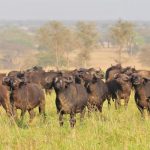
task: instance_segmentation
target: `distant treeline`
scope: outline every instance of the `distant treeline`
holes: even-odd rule
[[[132,57],[138,55],[139,60],[145,65],[150,65],[150,58],[145,57],[150,55],[149,45],[150,39],[150,22],[132,22],[121,20],[115,21],[117,22],[111,21],[103,22],[95,21],[97,22],[81,21],[77,22],[67,21],[52,21],[48,22],[38,21],[28,21],[20,22],[22,21],[14,22],[0,21],[0,65],[1,69],[24,69],[34,65],[48,66],[63,67],[70,68],[68,67],[77,66],[86,67],[91,57],[90,58],[93,49],[106,48],[115,48],[118,56],[116,62],[121,63],[123,59],[121,54],[126,53]],[[75,56],[71,57],[74,52]],[[77,61],[73,61],[73,59]]]

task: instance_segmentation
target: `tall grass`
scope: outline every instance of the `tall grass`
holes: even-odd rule
[[[80,123],[78,114],[77,117],[77,123],[74,129],[71,129],[69,125],[69,119],[66,115],[64,127],[59,127],[58,118],[56,113],[55,102],[55,96],[54,92],[51,96],[47,96],[46,100],[47,102],[46,109],[47,115],[47,119],[45,123],[43,123],[42,118],[38,114],[38,108],[36,111],[37,115],[32,124],[28,125],[29,118],[27,114],[26,115],[24,122],[20,125],[18,121],[19,127],[11,124],[4,111],[1,109],[0,122],[0,149],[5,149],[38,150],[46,150],[44,149],[53,150],[95,150],[99,149],[108,150],[134,150],[150,150],[150,120],[142,120],[139,112],[137,109],[132,95],[130,100],[128,109],[125,111],[124,107],[118,110],[114,110],[114,106],[113,102],[109,111],[107,107],[107,102],[105,102],[103,110],[103,117],[100,117],[100,113],[93,113],[89,119],[86,114],[84,121]]]

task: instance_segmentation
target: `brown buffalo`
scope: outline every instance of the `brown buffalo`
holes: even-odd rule
[[[144,109],[146,109],[147,110],[149,115],[150,115],[150,78],[140,76],[138,73],[134,73],[132,76],[132,83],[134,87],[135,91],[135,101],[139,110],[141,113],[142,117],[144,117]]]
[[[10,105],[9,95],[9,91],[7,87],[2,84],[3,77],[7,76],[5,75],[7,74],[2,74],[1,72],[0,77],[0,105],[2,105],[4,109],[5,109],[8,116],[12,116],[11,103]]]
[[[34,111],[33,109],[38,106],[41,115],[42,113],[45,118],[45,98],[43,90],[36,84],[32,83],[27,83],[25,80],[14,77],[5,77],[3,80],[3,84],[8,86],[10,89],[10,99],[12,106],[13,113],[16,118],[17,116],[16,110],[19,109],[21,110],[21,114],[22,120],[25,114],[27,110],[28,111],[30,116],[30,122],[31,122],[35,115]]]
[[[107,85],[105,83],[102,79],[103,78],[102,73],[101,71],[98,71],[94,69],[88,69],[86,70],[82,70],[84,71],[80,72],[79,77],[83,79],[85,82],[85,86],[87,90],[88,96],[88,105],[87,105],[89,113],[93,110],[100,110],[98,111],[102,112],[103,103],[107,98],[109,103],[108,90]]]
[[[119,107],[121,103],[121,99],[124,99],[125,103],[125,107],[126,109],[130,98],[132,86],[131,81],[131,77],[127,76],[129,75],[124,74],[120,73],[122,74],[116,74],[114,78],[115,78],[116,84],[112,85],[114,86],[110,88],[114,88],[116,90],[115,93],[116,94],[115,101],[115,106],[117,110],[118,107],[118,105]]]

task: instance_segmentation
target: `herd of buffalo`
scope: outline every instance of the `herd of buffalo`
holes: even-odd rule
[[[59,120],[60,126],[63,126],[63,114],[70,114],[70,126],[73,128],[76,122],[75,115],[79,112],[81,121],[84,117],[86,108],[87,108],[89,116],[91,111],[97,111],[102,112],[103,104],[106,99],[108,102],[108,108],[111,104],[112,99],[115,103],[115,108],[118,109],[121,105],[121,99],[123,99],[125,108],[127,108],[130,97],[131,91],[134,90],[135,96],[135,100],[137,107],[141,113],[142,117],[144,117],[144,110],[145,108],[150,116],[150,71],[144,70],[136,70],[135,68],[129,67],[123,68],[121,64],[117,64],[107,69],[105,74],[101,69],[97,69],[91,68],[88,69],[82,68],[69,71],[64,70],[58,71],[51,70],[47,72],[41,67],[36,66],[32,68],[25,71],[12,71],[7,74],[0,74],[0,102],[3,107],[8,115],[9,116],[17,120],[17,109],[21,109],[21,118],[23,118],[27,110],[29,112],[30,118],[29,122],[31,122],[35,116],[34,108],[39,107],[39,112],[43,117],[44,120],[46,118],[45,107],[46,102],[45,99],[45,93],[50,95],[53,88],[56,94],[56,104],[57,112],[59,116]]]

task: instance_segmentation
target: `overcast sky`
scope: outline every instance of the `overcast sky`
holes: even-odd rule
[[[15,20],[13,19],[22,20],[30,19],[33,20],[115,20],[120,18],[130,20],[146,20],[150,21],[150,0],[0,0],[0,19],[9,20]]]

